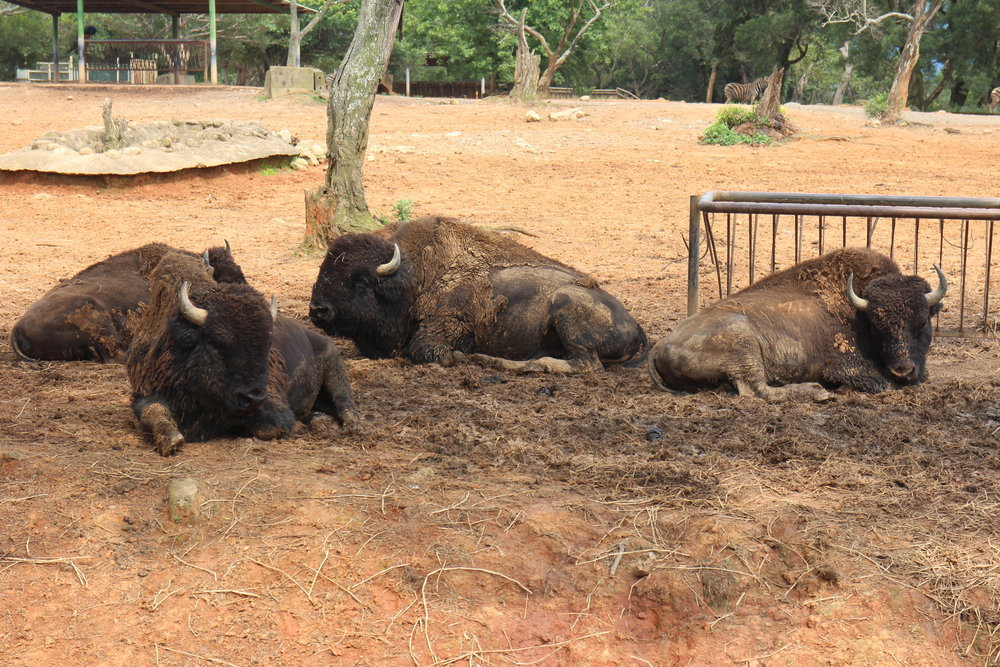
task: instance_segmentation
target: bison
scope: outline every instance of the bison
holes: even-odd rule
[[[127,353],[126,366],[132,390],[132,409],[141,427],[161,455],[170,455],[187,441],[203,441],[226,436],[250,436],[267,440],[283,437],[293,430],[296,419],[308,422],[314,410],[330,413],[348,428],[358,421],[345,366],[333,342],[290,318],[278,316],[274,298],[269,305],[261,294],[244,282],[221,283],[212,279],[212,268],[197,259],[178,253],[166,253],[150,276],[150,302],[135,326],[133,339]]]
[[[149,275],[166,252],[184,252],[160,243],[152,243],[107,258],[62,281],[29,307],[13,326],[9,340],[16,357],[27,361],[50,360],[87,360],[122,363],[131,335],[131,317],[149,298]],[[226,247],[211,248],[205,252],[205,260],[215,267],[215,279],[220,282],[245,282],[242,272],[232,259],[227,242]]]
[[[665,390],[688,391],[732,385],[740,395],[753,395],[775,403],[797,397],[824,400],[831,397],[827,389],[841,387],[872,393],[920,382],[926,378],[925,362],[932,338],[931,318],[939,311],[948,286],[944,273],[935,265],[940,284],[933,291],[922,277],[902,275],[892,259],[872,250],[844,248],[773,274],[681,321],[674,331],[654,344],[647,366],[655,386]]]
[[[372,359],[400,355],[419,363],[435,362],[446,366],[468,359],[486,365],[506,370],[576,373],[602,369],[604,363],[623,363],[642,353],[636,363],[643,362],[649,346],[642,328],[619,301],[599,287],[591,277],[509,239],[448,218],[428,216],[398,226],[391,236],[363,234],[342,235],[331,243],[314,286],[310,306],[310,321],[330,335],[353,339],[360,353]]]

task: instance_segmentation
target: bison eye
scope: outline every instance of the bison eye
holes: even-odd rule
[[[355,288],[363,288],[370,289],[374,284],[374,279],[369,273],[361,273],[355,275],[353,279]]]

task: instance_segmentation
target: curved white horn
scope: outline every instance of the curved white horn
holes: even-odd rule
[[[859,311],[865,312],[869,304],[867,300],[856,295],[853,288],[853,273],[851,273],[847,282],[847,297],[852,306]]]
[[[933,266],[939,278],[939,286],[931,292],[925,294],[926,300],[929,306],[933,306],[939,303],[944,297],[947,291],[947,281],[943,272],[939,266],[935,264]]]
[[[180,300],[180,310],[185,319],[197,326],[202,326],[207,318],[208,314],[207,310],[194,306],[189,299],[189,287],[190,283],[185,280],[181,287],[179,296]]]
[[[211,266],[209,256],[209,251],[207,248],[204,252],[202,259],[205,266],[209,271],[212,276],[214,276],[214,267]]]
[[[401,254],[398,244],[394,244],[394,253],[392,258],[388,263],[380,265],[375,269],[378,276],[385,277],[391,275],[398,270],[401,260]]]
[[[278,304],[276,296],[273,293],[271,297],[270,308],[270,312],[272,320],[276,320],[278,313]]]

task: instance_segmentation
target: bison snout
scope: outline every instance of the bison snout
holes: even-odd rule
[[[315,302],[310,303],[309,316],[311,321],[318,326],[322,328],[325,325],[330,323],[333,319],[333,309],[328,305],[319,303]]]
[[[914,363],[910,362],[898,362],[891,365],[889,369],[894,376],[901,380],[912,381],[916,379],[917,373],[917,369]]]
[[[254,387],[243,387],[237,388],[234,392],[234,412],[238,415],[247,415],[252,414],[260,410],[267,395],[265,387],[256,386]]]

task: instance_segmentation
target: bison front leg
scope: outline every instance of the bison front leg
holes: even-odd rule
[[[324,371],[322,381],[321,398],[323,403],[329,404],[332,409],[333,416],[337,418],[344,429],[353,430],[360,422],[358,414],[354,405],[352,392],[346,369],[339,351],[335,346],[331,345],[327,352],[320,360],[320,364]]]
[[[179,431],[169,407],[153,396],[133,400],[133,410],[140,424],[141,429],[149,435],[156,450],[162,456],[169,456],[180,448],[185,442],[184,436]]]

